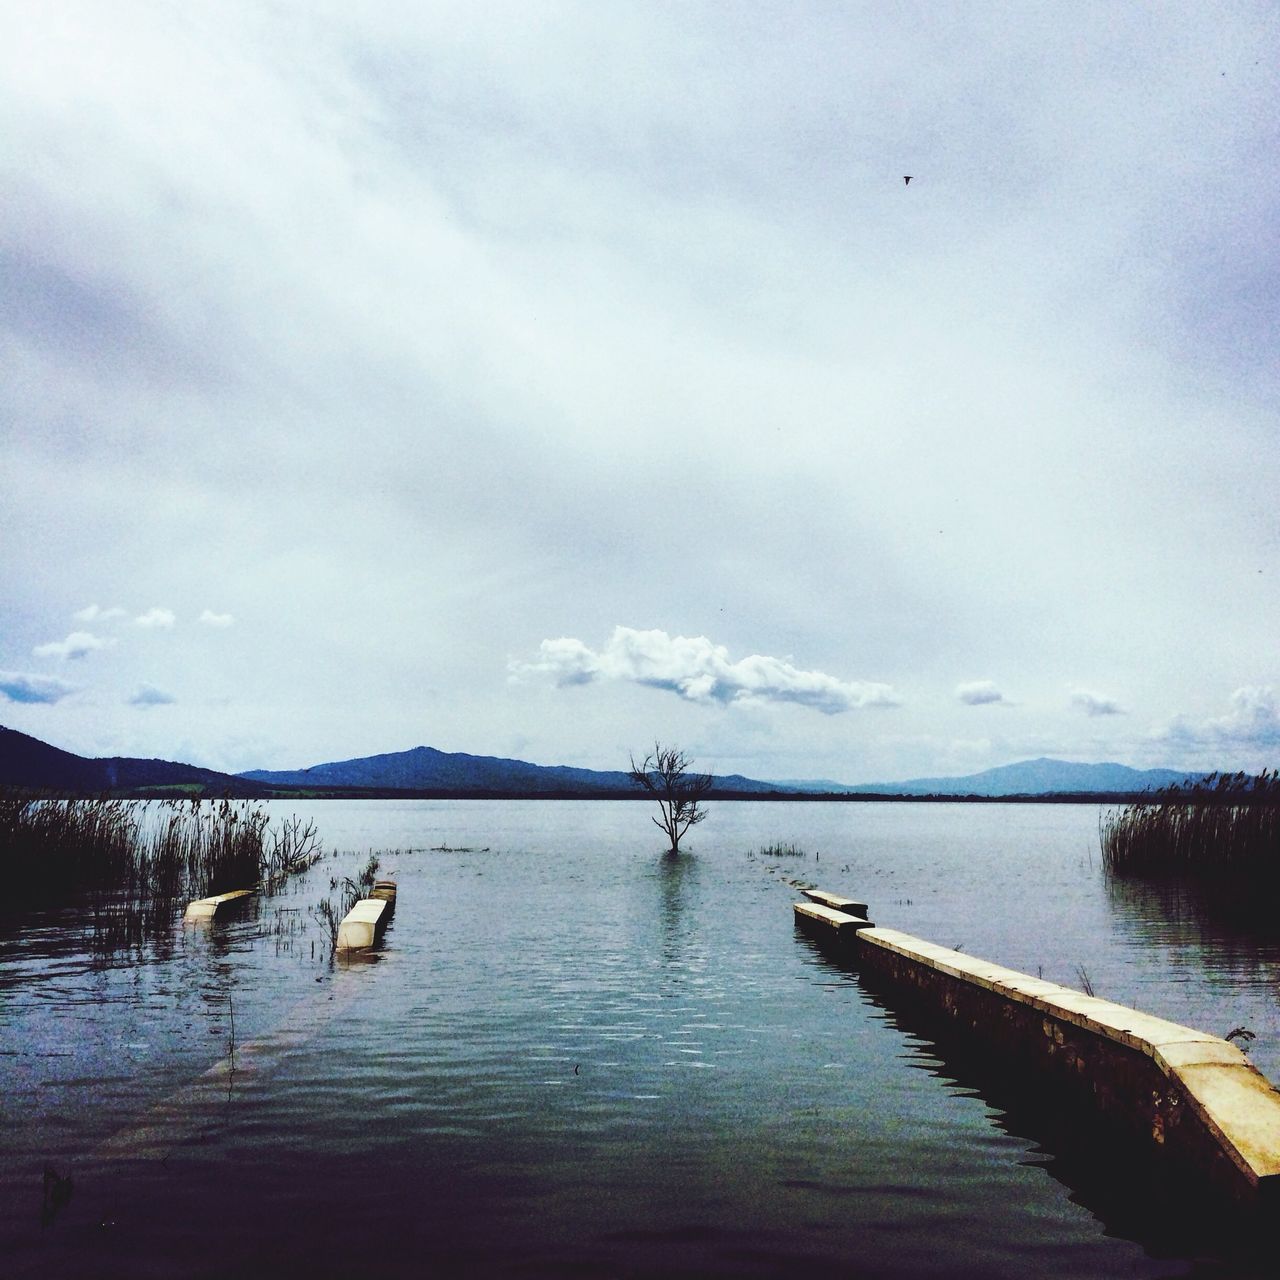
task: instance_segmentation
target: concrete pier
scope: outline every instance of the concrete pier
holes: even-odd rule
[[[230,903],[238,902],[254,894],[256,889],[243,889],[192,901],[188,905],[184,914],[184,923],[193,923],[214,919],[220,909]]]
[[[871,926],[858,918],[807,902],[794,904],[796,923],[821,940],[835,945],[864,972],[874,976],[928,1015],[946,1033],[959,1035],[1018,1072],[1090,1107],[1115,1128],[1159,1149],[1188,1172],[1203,1177],[1233,1201],[1251,1208],[1280,1205],[1280,1094],[1235,1045],[1216,1037],[890,929]]]

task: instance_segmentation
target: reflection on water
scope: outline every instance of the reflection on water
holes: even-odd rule
[[[684,922],[683,905],[689,890],[688,885],[700,874],[701,864],[690,858],[677,855],[664,854],[658,862],[658,878],[660,889],[661,954],[668,965],[679,965],[683,960],[683,949],[690,945],[691,935]]]
[[[383,1274],[796,1275],[821,1265],[845,1275],[1108,1276],[1195,1274],[1192,1253],[1215,1245],[1126,1217],[1127,1198],[1094,1189],[1087,1152],[1079,1162],[862,985],[794,936],[790,906],[797,876],[869,901],[878,921],[1063,981],[1085,962],[1101,992],[1183,1021],[1198,1008],[1255,1026],[1259,1056],[1275,1041],[1274,963],[1156,927],[1109,892],[1087,853],[1097,814],[1061,806],[717,805],[681,859],[665,859],[638,804],[323,802],[315,816],[331,846],[399,850],[383,864],[400,882],[397,912],[376,963],[331,966],[304,921],[333,873],[353,870],[366,854],[324,864],[272,902],[208,929],[175,929],[164,949],[97,965],[66,914],[49,913],[0,938],[0,1243],[15,1275],[367,1274],[372,1241]],[[76,1175],[75,1198],[48,1228],[39,1225],[44,1164]],[[778,838],[822,851],[822,862],[769,863],[746,855]]]
[[[1257,896],[1241,892],[1238,886],[1176,877],[1106,877],[1106,889],[1119,937],[1131,940],[1135,947],[1160,954],[1165,981],[1186,991],[1194,1010],[1182,1020],[1224,1036],[1241,1027],[1250,1034],[1237,1043],[1273,1081],[1280,1080],[1280,1046],[1276,1019],[1277,999],[1280,994],[1280,921]]]
[[[1109,874],[1104,876],[1109,900],[1115,910],[1135,932],[1155,940],[1185,943],[1193,946],[1207,943],[1248,963],[1261,954],[1274,955],[1280,947],[1280,918],[1270,897],[1237,882],[1172,876],[1118,876]]]

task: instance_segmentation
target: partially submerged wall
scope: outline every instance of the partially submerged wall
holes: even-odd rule
[[[1089,1105],[1115,1127],[1144,1140],[1220,1188],[1236,1202],[1280,1204],[1280,1093],[1228,1041],[955,951],[820,905],[821,894],[818,902],[795,903],[796,922],[823,941],[835,945],[862,970],[877,976],[902,998],[929,1012],[945,1029],[976,1043],[1011,1065],[1038,1073],[1048,1086]]]

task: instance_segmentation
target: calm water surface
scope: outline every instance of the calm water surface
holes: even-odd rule
[[[666,860],[643,803],[378,801],[311,805],[327,846],[344,851],[231,922],[182,929],[139,953],[94,961],[77,912],[48,913],[0,933],[0,1248],[5,1274],[66,1276],[647,1275],[793,1276],[820,1266],[846,1276],[1148,1276],[1249,1274],[1228,1242],[1138,1215],[954,1065],[887,1006],[793,931],[795,880],[868,899],[875,921],[1077,987],[1083,967],[1097,994],[1221,1034],[1241,1024],[1255,1031],[1253,1060],[1280,1079],[1280,945],[1243,925],[1151,887],[1108,887],[1099,864],[1096,809],[1084,806],[720,803],[688,839],[689,855]],[[400,884],[398,911],[379,953],[371,962],[331,966],[308,909],[373,849]],[[42,1225],[40,1176],[46,1164],[76,1179],[71,1204]],[[809,856],[771,860],[751,853],[774,841],[797,842]]]

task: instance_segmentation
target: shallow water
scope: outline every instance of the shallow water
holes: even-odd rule
[[[17,1275],[314,1275],[792,1275],[823,1265],[849,1276],[1158,1276],[1246,1271],[1224,1242],[1137,1214],[1037,1131],[873,994],[793,931],[794,880],[868,899],[875,921],[1074,986],[1083,967],[1098,994],[1218,1033],[1250,1026],[1254,1059],[1274,1080],[1280,1067],[1280,945],[1183,900],[1102,877],[1095,809],[1086,806],[720,803],[687,840],[689,855],[666,860],[644,805],[621,802],[317,802],[313,811],[327,846],[348,850],[226,924],[176,930],[162,945],[95,964],[74,911],[48,914],[0,936],[0,1245]],[[400,886],[397,914],[373,963],[331,966],[308,908],[373,848]],[[71,1204],[41,1225],[41,1173],[46,1163],[76,1179]],[[797,842],[808,857],[770,859],[750,854],[773,841]]]

